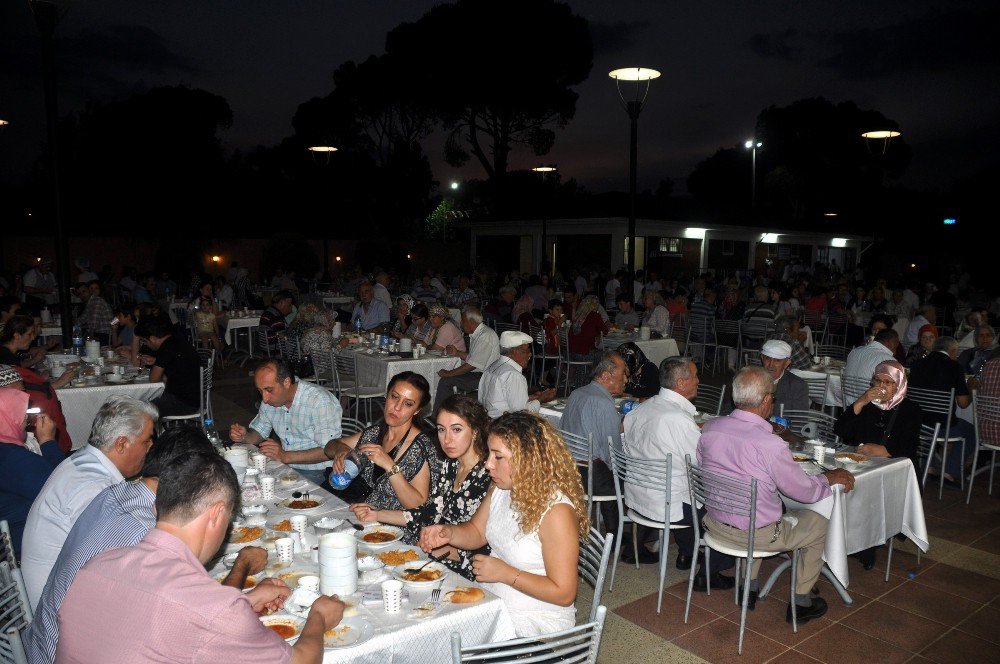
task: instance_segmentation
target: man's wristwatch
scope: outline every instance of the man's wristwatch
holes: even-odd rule
[[[402,471],[398,464],[394,464],[390,470],[386,473],[386,477],[391,477],[396,474]]]

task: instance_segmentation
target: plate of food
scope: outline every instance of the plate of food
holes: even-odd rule
[[[296,511],[308,511],[319,507],[325,502],[325,498],[318,495],[309,495],[308,497],[294,498],[290,498],[280,501],[279,505],[283,506]]]
[[[272,531],[282,533],[286,535],[292,531],[291,521],[289,517],[283,518],[279,517],[268,521],[267,527]]]
[[[869,462],[869,457],[855,453],[837,453],[833,457],[838,461],[849,464],[859,464]]]
[[[328,649],[348,648],[367,642],[374,634],[374,627],[360,616],[344,617],[337,626],[324,632],[324,646]]]
[[[391,573],[406,586],[415,589],[431,588],[441,583],[448,569],[443,564],[436,562],[415,562],[395,567]]]
[[[355,531],[354,535],[360,544],[365,546],[372,550],[380,550],[388,547],[402,538],[403,534],[403,530],[397,527],[378,524],[368,526],[360,531]]]
[[[388,567],[395,567],[419,560],[426,560],[427,556],[418,548],[414,546],[405,545],[403,546],[397,546],[372,554]]]
[[[253,588],[258,584],[259,580],[256,575],[248,575],[245,580],[243,586],[243,591],[245,592]],[[229,572],[218,574],[214,577],[221,585],[229,574]]]
[[[234,525],[230,534],[229,540],[229,544],[247,545],[260,539],[264,533],[264,528],[260,526],[242,525]]]
[[[299,636],[306,621],[304,618],[287,613],[278,613],[268,616],[261,616],[260,621],[266,626],[273,630],[282,638],[288,642],[294,641]]]
[[[807,462],[811,460],[811,456],[801,453],[793,453],[792,456],[794,461],[799,462]]]

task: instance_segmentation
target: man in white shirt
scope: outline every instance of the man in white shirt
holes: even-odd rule
[[[388,324],[390,319],[390,307],[380,300],[375,299],[373,285],[366,283],[362,283],[357,290],[359,302],[355,306],[351,317],[352,321],[360,319],[362,330],[368,332],[377,332],[381,333]]]
[[[868,384],[873,378],[875,367],[881,362],[894,359],[894,353],[899,344],[899,335],[893,328],[883,328],[876,333],[873,340],[864,346],[860,346],[852,350],[848,355],[843,372],[843,378],[854,378],[863,383]]]
[[[52,260],[43,258],[35,267],[27,271],[23,278],[23,286],[25,294],[38,298],[48,305],[52,305],[58,303],[57,283],[55,275],[51,271]]]
[[[522,373],[531,358],[531,337],[526,333],[508,330],[503,332],[499,337],[500,357],[483,372],[479,382],[478,399],[486,408],[490,418],[496,418],[506,412],[526,410],[536,413],[540,410],[540,402],[555,398],[556,388],[540,391],[529,395],[527,381]]]
[[[920,328],[926,325],[936,325],[936,308],[932,305],[923,305],[919,309],[908,325],[902,342],[907,349],[918,342]]]
[[[618,294],[621,293],[621,280],[624,279],[625,275],[623,271],[619,270],[613,277],[609,279],[605,287],[605,307],[612,308],[615,306],[615,300]]]
[[[388,287],[391,282],[391,278],[386,272],[382,271],[376,275],[373,290],[374,299],[384,303],[390,312],[393,308],[393,302]]]
[[[37,604],[51,570],[73,525],[95,496],[109,486],[139,473],[151,444],[154,427],[159,415],[154,405],[129,397],[120,396],[109,399],[100,409],[93,424],[89,443],[60,464],[49,477],[29,511],[23,537],[21,566],[30,604],[34,608]]]
[[[697,367],[690,357],[677,356],[664,359],[659,368],[660,392],[633,409],[624,417],[625,449],[630,455],[653,459],[663,459],[668,455],[672,456],[670,512],[666,520],[676,524],[691,524],[693,516],[685,463],[685,454],[695,459],[701,431],[693,418],[697,410],[691,401],[696,395],[699,382]],[[626,485],[624,499],[630,508],[652,520],[664,521],[664,492]],[[684,528],[671,531],[678,545],[677,569],[689,569],[697,551],[693,528]],[[714,552],[711,557],[711,587],[718,589],[733,588],[733,578],[721,576],[718,572],[733,565],[733,559]],[[703,573],[699,572],[695,580],[695,589],[704,590],[706,586]],[[699,519],[705,510],[698,510]]]
[[[437,388],[433,411],[435,412],[442,401],[454,392],[454,388],[469,391],[478,389],[482,372],[499,358],[500,351],[499,340],[496,332],[483,323],[483,317],[478,307],[468,304],[463,310],[461,320],[462,331],[470,335],[468,352],[462,351],[450,344],[445,348],[446,355],[456,357],[463,361],[459,366],[451,370],[440,369],[438,373],[441,379]]]

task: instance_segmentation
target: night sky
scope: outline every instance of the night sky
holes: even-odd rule
[[[758,113],[766,107],[818,96],[875,109],[899,123],[915,155],[903,183],[916,188],[949,189],[955,180],[997,163],[1000,140],[1000,12],[995,1],[802,2],[763,0],[751,2],[571,1],[569,6],[589,20],[596,53],[590,78],[579,86],[576,118],[558,135],[551,154],[540,159],[526,152],[513,154],[511,168],[529,168],[540,161],[558,163],[563,178],[574,178],[593,191],[627,189],[628,122],[607,72],[613,68],[639,65],[660,69],[639,124],[639,188],[654,188],[660,179],[675,178],[679,193],[693,167],[721,147],[732,147],[750,136]],[[234,125],[220,136],[229,149],[275,144],[292,133],[291,119],[299,103],[331,91],[333,70],[345,61],[383,52],[385,33],[401,22],[415,20],[436,3],[421,0],[287,1],[266,0],[76,0],[55,33],[60,114],[80,109],[89,101],[121,98],[154,86],[184,84],[226,97],[234,113]],[[0,10],[0,117],[12,123],[0,132],[0,181],[17,184],[27,177],[45,136],[39,41],[27,0],[7,1]],[[457,171],[443,162],[443,136],[439,131],[423,142],[440,182],[484,175],[474,162]],[[511,35],[511,48],[530,48]]]

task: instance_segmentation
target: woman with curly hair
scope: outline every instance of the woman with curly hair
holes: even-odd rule
[[[477,581],[504,601],[510,612],[517,637],[533,636],[569,628],[575,624],[575,600],[578,582],[579,541],[589,533],[589,522],[579,473],[573,459],[554,426],[539,415],[519,411],[505,414],[490,423],[487,429],[489,453],[486,466],[495,485],[469,522],[459,525],[435,525],[424,528],[420,536],[420,546],[428,552],[446,545],[473,551],[489,543],[492,555],[473,555],[472,570]]]
[[[380,510],[366,503],[355,504],[350,507],[362,523],[377,522],[405,527],[404,543],[415,544],[422,528],[439,523],[465,523],[476,513],[491,484],[490,475],[485,466],[488,451],[485,432],[489,419],[486,409],[472,395],[456,394],[448,397],[439,408],[436,415],[437,434],[440,446],[446,457],[441,463],[436,483],[432,487],[427,502],[417,508],[400,510]],[[472,552],[446,546],[434,554],[448,556],[441,562],[472,581],[472,556],[476,553],[489,553],[488,547]]]

